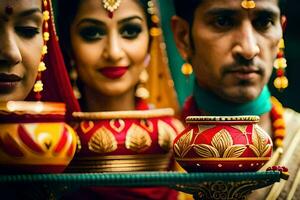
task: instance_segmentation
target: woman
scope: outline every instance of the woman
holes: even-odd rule
[[[167,69],[165,59],[157,63],[157,58],[164,58],[161,50],[161,37],[154,5],[152,1],[140,0],[131,0],[115,1],[111,6],[109,1],[87,0],[67,0],[58,2],[58,22],[60,34],[60,41],[65,54],[65,59],[69,66],[70,70],[75,70],[79,73],[77,83],[81,96],[81,110],[89,112],[101,111],[100,115],[108,115],[112,113],[102,111],[123,111],[142,110],[147,110],[151,107],[141,97],[148,96],[145,88],[147,77],[145,70],[151,71],[149,78],[155,79],[150,84],[155,84],[156,91],[150,87],[150,97],[156,97],[149,102],[161,107],[168,105],[176,105],[176,103],[170,104],[177,98],[172,95],[172,86],[170,82]],[[74,194],[70,196],[81,196],[88,198],[133,199],[176,199],[176,191],[161,187],[152,187],[150,188],[104,188],[87,188],[79,194]],[[120,135],[111,134],[113,130],[109,127],[109,140],[115,141],[115,136],[118,143],[118,147],[113,146],[111,152],[104,152],[110,155],[118,153],[115,149],[122,149],[129,153],[129,145],[120,145]],[[80,123],[79,137],[91,134],[91,139],[97,134],[101,135],[101,130],[108,132],[107,125],[104,130],[100,128],[92,134],[88,131],[90,123]],[[152,93],[162,94],[160,90],[168,91],[166,98]],[[174,132],[178,131],[171,123],[166,125]],[[121,128],[123,123],[118,123],[114,130]],[[104,157],[102,152],[97,158]],[[154,131],[147,130],[147,135]],[[120,116],[112,121],[120,120]],[[145,152],[139,154],[146,156]],[[88,150],[94,149],[89,146]],[[146,130],[141,126],[142,131]],[[152,137],[153,144],[155,143]]]
[[[8,0],[0,1],[0,93],[0,101],[19,100],[35,100],[52,101],[67,102],[69,112],[79,110],[77,102],[70,91],[72,91],[58,44],[53,24],[50,10],[51,4],[46,0],[34,0],[30,1],[26,0],[12,1]],[[37,87],[40,83],[44,84],[42,88]],[[40,67],[41,65],[46,67]],[[35,90],[33,87],[35,84]]]

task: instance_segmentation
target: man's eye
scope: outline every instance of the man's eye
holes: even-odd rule
[[[142,31],[142,27],[139,25],[125,25],[125,26],[121,28],[120,33],[121,34],[123,38],[129,39],[133,39],[138,37],[138,36]]]
[[[224,29],[232,27],[234,24],[234,23],[233,19],[227,16],[220,16],[216,17],[214,21],[214,25],[218,28],[220,28]]]
[[[34,37],[39,34],[40,34],[40,29],[36,27],[26,26],[19,26],[15,27],[15,31],[18,32],[16,33],[23,37],[26,38],[30,39]]]
[[[270,28],[274,23],[274,20],[272,18],[266,17],[261,17],[257,19],[254,22],[254,26],[258,29],[262,30]]]
[[[94,27],[85,27],[87,28],[82,28],[79,32],[80,36],[85,40],[88,41],[92,41],[101,39],[105,36],[106,32],[103,29]]]

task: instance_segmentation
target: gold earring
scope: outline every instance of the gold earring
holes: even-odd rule
[[[275,87],[276,88],[280,91],[282,91],[288,87],[288,80],[286,76],[285,75],[285,71],[287,66],[287,62],[284,56],[284,50],[285,46],[284,43],[284,39],[282,38],[279,43],[277,57],[274,62],[274,67],[276,70],[276,77],[273,83]]]
[[[193,73],[193,69],[191,64],[187,61],[182,65],[181,70],[181,72],[187,77],[188,77]]]
[[[73,67],[70,73],[70,77],[73,90],[74,95],[76,99],[80,99],[81,98],[81,94],[78,88],[77,84],[78,74],[77,72]]]
[[[136,91],[135,96],[142,99],[146,99],[149,98],[150,95],[148,90],[145,87],[145,85],[149,78],[149,76],[146,70],[143,70],[141,74],[140,75],[139,79],[140,81],[138,85],[137,84],[137,88]]]
[[[48,22],[50,18],[50,16],[48,4],[47,0],[43,0],[43,20],[44,18],[43,27],[43,40],[42,55],[41,60],[38,67],[38,72],[35,84],[34,85],[33,90],[35,93],[35,97],[37,101],[40,101],[42,97],[41,93],[43,90],[42,76],[42,72],[46,70],[46,66],[44,62],[43,63],[44,58],[47,53],[47,43],[49,40],[50,36],[48,28]]]

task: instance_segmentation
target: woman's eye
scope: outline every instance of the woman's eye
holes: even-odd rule
[[[133,39],[138,37],[138,36],[142,31],[142,27],[139,25],[126,25],[121,28],[120,33],[121,34],[123,38],[129,39]]]
[[[85,27],[87,28],[82,28],[79,32],[80,36],[85,40],[88,41],[92,41],[101,39],[105,36],[106,32],[103,29],[94,27]]]
[[[17,26],[16,28],[15,26],[15,31],[21,36],[25,38],[31,39],[32,38],[39,34],[40,34],[40,29],[36,27],[26,26]]]

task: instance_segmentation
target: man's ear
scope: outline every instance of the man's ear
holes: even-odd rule
[[[177,16],[173,16],[171,20],[171,25],[175,42],[176,45],[179,51],[179,52],[184,60],[187,60],[190,54],[191,49],[190,46],[190,28],[189,23],[185,20]]]
[[[280,21],[281,19],[281,24],[283,32],[285,32],[286,27],[287,23],[287,19],[285,15],[282,15]]]

